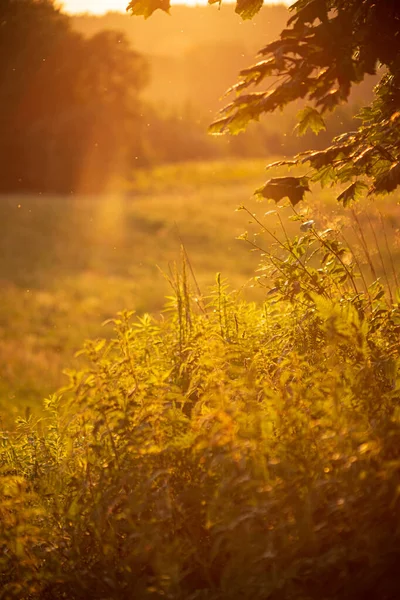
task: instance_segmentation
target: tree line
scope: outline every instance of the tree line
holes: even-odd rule
[[[2,190],[23,190],[72,192],[77,189],[90,190],[101,189],[117,165],[127,165],[140,151],[143,144],[140,94],[148,78],[145,60],[131,48],[124,37],[116,32],[101,32],[87,39],[72,29],[69,17],[65,15],[48,0],[2,0],[0,11],[0,106],[2,136],[0,142],[0,185]]]

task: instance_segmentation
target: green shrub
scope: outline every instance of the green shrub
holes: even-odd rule
[[[297,600],[397,598],[400,551],[400,392],[398,372],[400,340],[400,306],[378,282],[362,289],[354,263],[344,258],[345,250],[331,233],[317,231],[311,223],[302,223],[303,236],[292,240],[275,236],[275,246],[265,251],[259,282],[274,282],[263,306],[238,301],[218,275],[212,294],[204,298],[189,289],[186,261],[181,272],[172,273],[170,280],[174,290],[163,319],[123,312],[114,321],[115,339],[88,341],[83,350],[89,363],[83,370],[69,373],[71,383],[46,401],[47,420],[19,419],[16,433],[2,431],[0,493],[0,599],[169,599],[180,600],[293,599]]]

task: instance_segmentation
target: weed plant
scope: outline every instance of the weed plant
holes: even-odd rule
[[[239,289],[251,278],[258,263],[257,253],[245,252],[242,243],[233,239],[243,231],[243,214],[232,209],[263,183],[263,161],[232,161],[224,163],[189,163],[136,172],[136,180],[118,193],[106,197],[68,196],[17,196],[0,199],[0,418],[10,428],[16,416],[29,409],[37,413],[45,397],[64,384],[63,368],[80,366],[73,356],[85,340],[111,335],[112,328],[103,329],[100,324],[126,307],[134,308],[138,314],[160,312],[169,286],[156,268],[156,264],[166,271],[168,263],[176,260],[180,237],[186,246],[200,287],[205,291],[217,269],[227,277],[232,288]],[[349,224],[340,234],[352,248],[368,285],[379,277],[385,283],[385,277],[370,225],[377,231],[382,230],[381,217],[366,201],[357,215],[371,257],[374,274],[366,260],[359,234],[352,231],[356,224],[349,210],[340,208],[335,199],[339,191],[325,188],[312,196],[312,215],[320,229],[337,228],[337,222]],[[394,266],[400,265],[399,231],[400,217],[399,194],[375,201],[382,213]],[[245,285],[242,297],[252,301],[263,301],[263,287]],[[288,237],[297,236],[300,223],[287,221],[284,209],[282,215]],[[393,279],[389,254],[382,239],[381,252],[388,276]],[[245,202],[251,212],[259,212],[260,205],[253,198]],[[270,171],[273,176],[285,175],[288,171],[278,168]],[[271,229],[275,228],[273,214],[264,219]],[[283,239],[279,223],[275,232]]]
[[[173,600],[370,600],[399,598],[400,524],[400,388],[399,384],[400,300],[392,281],[369,283],[358,267],[360,260],[334,231],[321,231],[301,213],[293,213],[302,235],[289,238],[283,225],[279,236],[251,214],[259,229],[257,236],[243,235],[254,249],[262,251],[259,284],[266,286],[265,302],[259,305],[240,301],[218,274],[215,287],[207,296],[189,282],[190,266],[183,250],[182,266],[167,275],[173,290],[162,319],[122,312],[109,323],[114,329],[114,339],[87,341],[82,351],[90,366],[69,373],[70,383],[45,401],[46,419],[19,418],[16,432],[2,431],[0,457],[0,598],[24,600],[113,600],[169,598]]]

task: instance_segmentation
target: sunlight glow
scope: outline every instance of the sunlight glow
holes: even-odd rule
[[[82,13],[103,14],[110,11],[114,11],[125,12],[129,0],[61,0],[60,4],[67,13]],[[206,5],[208,0],[171,0],[172,5],[182,4],[190,6],[199,5]],[[284,0],[273,0],[266,3],[270,4],[286,4],[289,2]],[[229,0],[225,0],[225,2],[229,2]]]

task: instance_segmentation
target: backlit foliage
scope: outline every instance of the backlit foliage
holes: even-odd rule
[[[363,108],[360,113],[361,124],[356,130],[335,138],[328,149],[318,152],[303,152],[292,161],[281,164],[308,164],[315,173],[311,180],[326,183],[349,183],[345,194],[337,199],[346,203],[355,199],[361,188],[354,183],[362,183],[370,194],[392,192],[400,183],[399,140],[399,38],[400,4],[393,0],[299,0],[291,5],[292,16],[277,40],[269,43],[259,51],[260,59],[256,64],[240,71],[239,81],[228,92],[236,92],[236,98],[223,109],[220,116],[209,128],[212,134],[235,133],[245,130],[250,121],[258,121],[260,116],[280,110],[294,102],[300,101],[307,104],[298,115],[298,134],[303,135],[309,127],[316,133],[325,129],[325,116],[340,104],[347,101],[353,86],[360,83],[366,75],[383,74],[375,90],[375,99],[371,106]],[[148,17],[158,8],[169,13],[169,0],[132,0],[128,6],[130,12]],[[237,0],[236,11],[243,19],[252,18],[264,4],[258,0]],[[298,200],[296,193],[288,195],[295,205]]]
[[[294,164],[309,164],[314,171],[312,180],[327,183],[350,183],[345,194],[337,199],[346,203],[355,199],[358,189],[355,183],[363,182],[369,194],[392,192],[400,184],[399,141],[399,50],[400,4],[391,0],[376,2],[372,0],[300,0],[291,6],[292,16],[278,39],[260,50],[261,61],[240,72],[240,81],[231,89],[237,92],[237,98],[224,108],[220,119],[214,122],[210,129],[212,133],[236,133],[244,129],[250,121],[259,119],[262,114],[271,113],[297,100],[312,103],[299,113],[298,131],[300,135],[310,128],[316,133],[325,128],[324,116],[348,99],[352,86],[361,82],[366,75],[375,74],[379,69],[383,76],[375,89],[375,99],[371,106],[363,108],[360,113],[361,124],[356,130],[334,138],[332,146],[321,152],[306,152],[296,157]],[[266,86],[264,91],[247,91],[262,85]],[[244,18],[248,15],[241,11]]]
[[[263,260],[260,280],[274,283],[263,306],[239,302],[218,274],[215,288],[205,299],[189,289],[186,264],[170,276],[173,292],[163,318],[122,313],[108,325],[115,329],[114,339],[88,341],[83,350],[89,365],[69,374],[70,384],[45,401],[48,418],[36,423],[33,418],[19,419],[16,432],[1,431],[0,598],[67,599],[109,598],[240,599],[394,598],[398,589],[400,424],[399,353],[400,310],[398,299],[387,300],[383,287],[377,283],[362,290],[339,242],[298,215],[302,238],[282,242]]]

